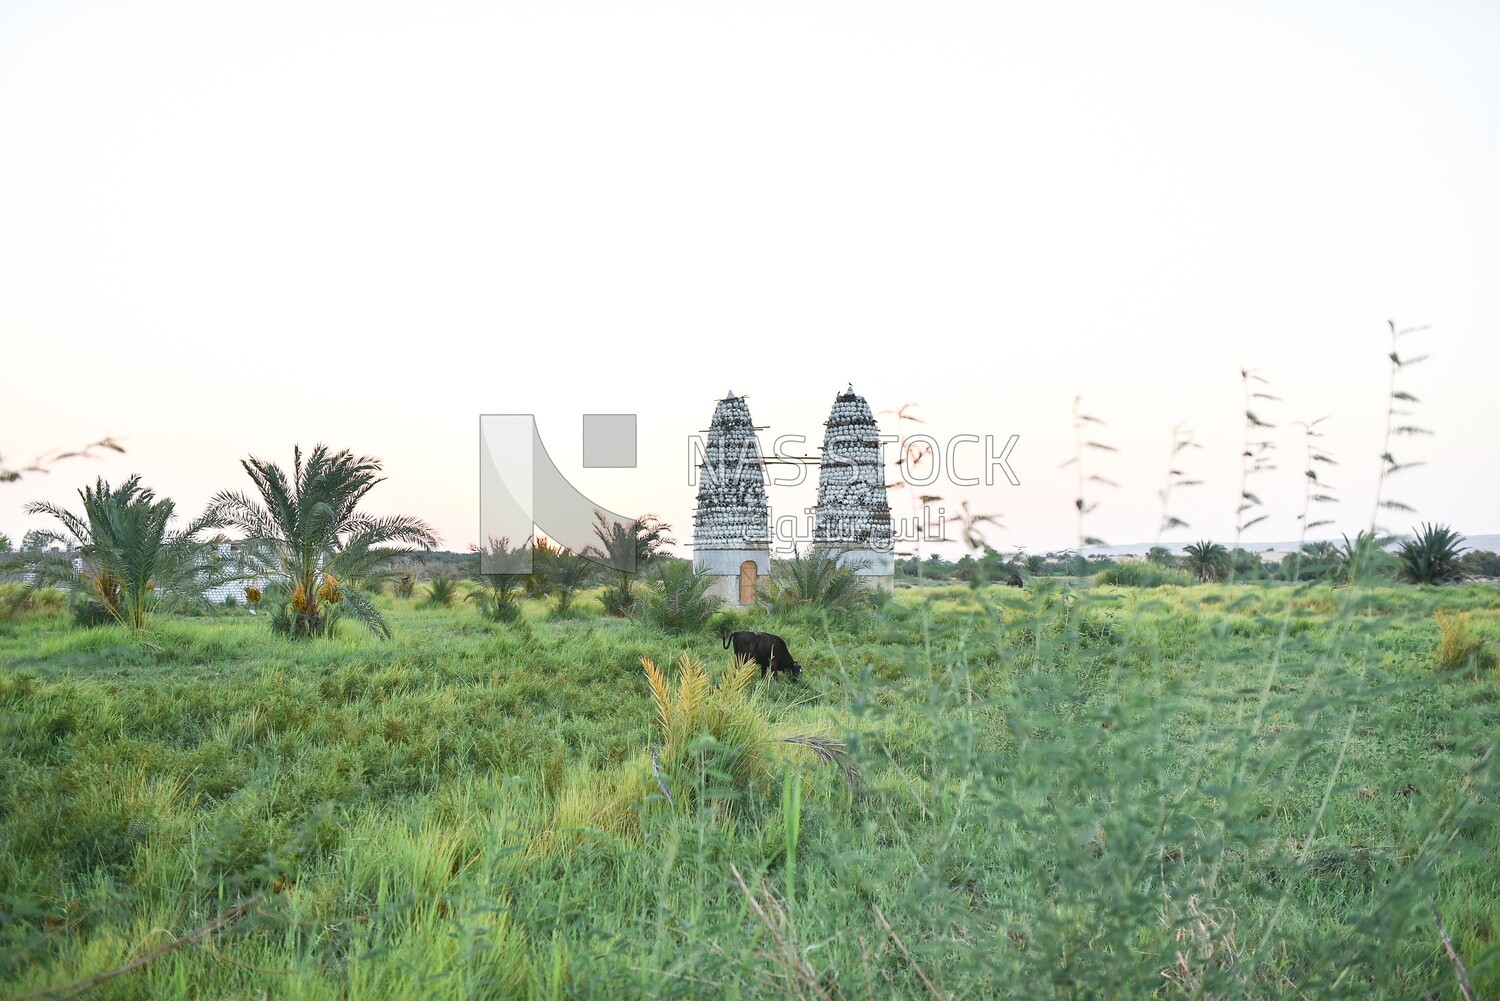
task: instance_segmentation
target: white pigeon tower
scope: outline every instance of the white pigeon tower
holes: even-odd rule
[[[695,570],[707,573],[714,581],[710,593],[721,596],[729,607],[744,607],[755,604],[758,582],[770,573],[769,516],[765,486],[764,462],[746,401],[730,391],[716,406],[708,432],[703,460],[700,464],[693,541]]]
[[[866,400],[854,392],[852,384],[836,398],[825,426],[813,544],[841,551],[841,562],[872,587],[891,589],[894,583],[894,558],[891,517],[879,439],[880,429]]]

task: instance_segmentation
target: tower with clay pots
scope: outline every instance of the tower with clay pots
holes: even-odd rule
[[[836,397],[825,425],[814,532],[814,545],[839,551],[842,564],[852,569],[869,586],[890,589],[894,582],[894,555],[892,543],[892,525],[879,438],[880,429],[866,400],[850,387]]]
[[[769,515],[765,486],[764,462],[746,400],[731,392],[716,404],[699,468],[693,541],[695,570],[706,573],[713,581],[710,592],[723,598],[728,607],[745,607],[756,603],[757,585],[770,572]]]

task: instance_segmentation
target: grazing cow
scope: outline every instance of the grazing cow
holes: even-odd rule
[[[1019,588],[1024,588],[1024,581],[1018,574],[1013,572],[1010,576],[1006,583],[1009,586]]]
[[[739,631],[723,635],[723,644],[725,649],[733,648],[735,657],[740,660],[753,661],[759,665],[761,678],[765,678],[768,668],[774,677],[776,673],[787,673],[793,682],[799,682],[802,668],[791,655],[784,639],[774,634],[751,631]]]

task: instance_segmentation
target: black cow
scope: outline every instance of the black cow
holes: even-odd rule
[[[768,668],[774,677],[777,672],[789,674],[793,682],[799,682],[802,668],[791,655],[784,639],[774,634],[751,631],[738,631],[723,635],[723,644],[725,649],[733,648],[736,659],[755,662],[759,665],[761,678],[765,678]]]
[[[1006,583],[1009,586],[1019,588],[1024,588],[1024,582],[1018,573],[1012,573]]]

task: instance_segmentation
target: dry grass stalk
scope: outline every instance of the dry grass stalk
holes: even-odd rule
[[[1466,1001],[1475,1001],[1476,996],[1467,974],[1466,969],[1459,955],[1448,934],[1440,913],[1434,908],[1431,912],[1438,929],[1446,953],[1454,968],[1460,989]]]
[[[796,929],[792,919],[770,891],[763,886],[756,892],[749,888],[735,865],[731,863],[729,868],[746,898],[751,909],[770,933],[780,951],[772,956],[785,972],[788,985],[798,998],[814,998],[830,1001],[832,996],[821,984],[817,971],[802,955],[796,945]]]
[[[1177,917],[1174,938],[1181,947],[1176,953],[1174,965],[1162,971],[1162,976],[1190,996],[1214,996],[1203,994],[1205,974],[1208,970],[1230,971],[1244,953],[1236,941],[1235,928],[1237,917],[1232,909],[1216,906],[1200,907],[1198,894],[1192,894]],[[1243,984],[1242,977],[1236,976],[1236,980]]]
[[[873,911],[878,921],[891,940],[932,997],[941,1001],[947,997],[933,982],[925,973],[895,931],[879,907],[874,905]]]
[[[252,899],[243,901],[233,906],[217,917],[167,944],[140,956],[124,965],[69,984],[43,989],[20,997],[16,1001],[39,1001],[44,998],[62,1001],[80,996],[111,980],[144,967],[158,959],[179,949],[208,939],[236,923],[248,913],[256,901]]]
[[[846,745],[841,741],[835,739],[813,735],[795,735],[781,738],[782,742],[808,747],[823,763],[838,766],[850,788],[857,794],[860,789],[860,777],[855,766],[848,756]]]

